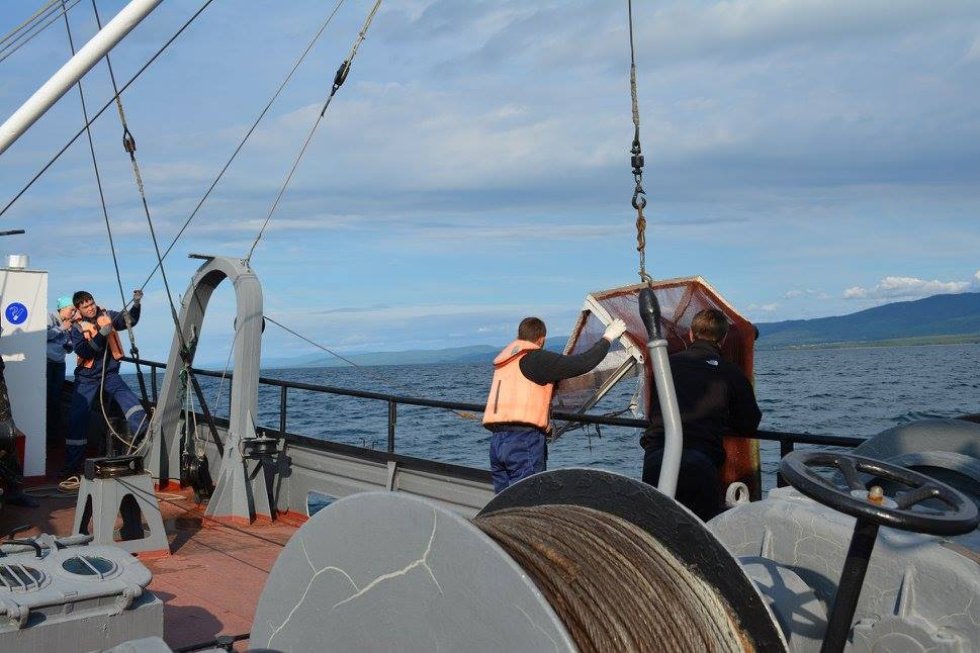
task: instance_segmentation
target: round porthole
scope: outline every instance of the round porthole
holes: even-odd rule
[[[69,573],[80,576],[97,576],[101,578],[115,569],[116,565],[108,559],[96,556],[75,556],[65,560],[62,564],[62,568]]]

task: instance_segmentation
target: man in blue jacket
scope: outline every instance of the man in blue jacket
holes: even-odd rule
[[[97,305],[92,295],[85,291],[77,291],[71,299],[79,315],[70,332],[72,347],[78,358],[75,373],[75,389],[70,410],[66,462],[61,475],[65,477],[80,473],[84,462],[89,419],[92,403],[100,391],[120,405],[135,440],[144,434],[147,427],[147,416],[137,397],[119,376],[119,361],[124,355],[118,332],[127,328],[127,313],[130,326],[139,321],[142,290],[135,290],[130,310],[122,312],[107,310]]]

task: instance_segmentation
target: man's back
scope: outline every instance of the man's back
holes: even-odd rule
[[[739,367],[722,358],[720,350],[715,344],[704,340],[696,340],[689,348],[670,357],[671,372],[674,383],[683,429],[684,447],[699,450],[707,454],[718,467],[724,462],[723,434],[728,431],[744,434],[753,434],[762,418],[751,385]],[[651,401],[651,426],[644,437],[644,448],[663,447],[663,422],[655,393]]]

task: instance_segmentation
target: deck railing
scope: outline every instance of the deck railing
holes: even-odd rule
[[[398,405],[428,407],[481,414],[484,408],[483,404],[428,399],[331,386],[259,377],[259,386],[279,387],[279,402],[278,429],[261,428],[270,434],[284,436],[288,435],[288,391],[293,390],[306,391],[359,398],[386,402],[388,411],[387,428],[387,451],[391,454],[396,453],[396,432]],[[852,448],[864,443],[864,438],[854,437],[763,430],[759,430],[754,437],[758,440],[780,442],[780,458],[793,451],[796,445],[803,444]],[[554,411],[551,417],[556,420],[585,424],[641,428],[648,426],[645,420]],[[150,389],[155,404],[158,394],[158,371],[166,369],[166,363],[140,359],[140,365],[150,368]],[[196,368],[192,368],[193,373],[200,376],[231,380],[232,374]],[[778,486],[784,486],[782,478],[778,477]],[[135,363],[134,359],[124,358],[127,362]]]

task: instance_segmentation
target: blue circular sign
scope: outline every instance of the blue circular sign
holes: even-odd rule
[[[5,308],[5,316],[10,323],[16,325],[22,324],[28,318],[28,310],[26,306],[18,302],[12,302]]]

